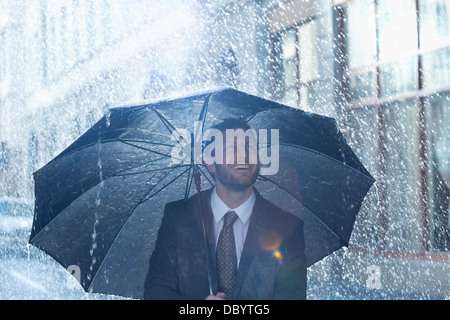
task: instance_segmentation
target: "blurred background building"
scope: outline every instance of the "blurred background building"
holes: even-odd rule
[[[317,298],[363,297],[386,298],[406,297],[429,298],[450,298],[450,217],[450,1],[443,0],[224,0],[158,1],[119,0],[77,1],[0,1],[0,218],[20,217],[21,221],[4,228],[3,237],[24,247],[31,224],[34,188],[32,173],[47,163],[104,115],[111,107],[196,92],[217,87],[229,86],[295,107],[336,118],[347,139],[377,181],[369,193],[358,218],[350,249],[337,253],[310,271],[310,296]],[[381,286],[368,287],[374,269]],[[20,230],[11,238],[11,229]],[[347,295],[339,296],[343,289]]]

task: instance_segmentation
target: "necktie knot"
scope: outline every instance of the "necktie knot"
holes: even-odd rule
[[[226,228],[231,227],[234,223],[238,217],[236,213],[234,211],[230,211],[226,213],[224,217],[224,226],[222,227]]]

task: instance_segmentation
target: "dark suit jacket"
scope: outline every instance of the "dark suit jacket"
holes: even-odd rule
[[[211,189],[201,192],[201,199],[196,195],[186,200],[181,200],[167,204],[155,248],[150,260],[150,266],[144,289],[144,298],[169,300],[178,299],[205,299],[209,294],[208,274],[211,279],[213,295],[217,293],[217,280],[212,210],[210,205]],[[238,269],[234,298],[250,300],[265,299],[306,299],[306,261],[304,250],[303,222],[298,218],[286,212],[264,199],[255,189],[256,199]],[[199,207],[201,201],[205,220],[207,239],[205,242]]]

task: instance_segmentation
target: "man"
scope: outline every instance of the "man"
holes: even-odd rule
[[[252,163],[250,155],[252,141],[238,141],[236,145],[234,138],[223,143],[223,161],[205,161],[205,165],[214,178],[215,187],[187,199],[167,204],[154,251],[150,260],[150,266],[144,289],[144,299],[243,299],[247,300],[266,299],[306,299],[306,261],[304,250],[303,222],[298,218],[282,210],[263,198],[253,186],[259,173],[259,161]],[[214,127],[222,132],[225,141],[227,129],[251,129],[244,121],[229,119]],[[245,156],[239,155],[239,143],[245,143]],[[230,149],[233,156],[230,162]]]

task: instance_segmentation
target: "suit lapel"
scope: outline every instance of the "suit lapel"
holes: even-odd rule
[[[263,198],[259,194],[255,189],[256,199],[255,204],[252,213],[249,227],[244,244],[244,247],[242,252],[238,270],[236,284],[234,294],[235,298],[237,296],[248,273],[253,260],[256,254],[261,251],[260,240],[266,229],[267,217],[265,213],[264,202]]]

